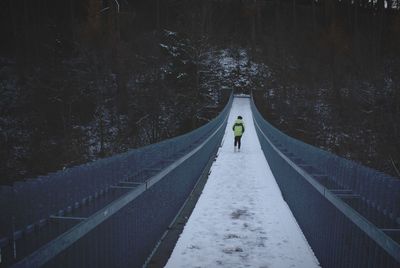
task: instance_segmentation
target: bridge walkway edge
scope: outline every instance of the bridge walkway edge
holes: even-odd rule
[[[190,194],[182,206],[182,207],[156,246],[146,262],[142,267],[151,268],[155,268],[164,267],[168,261],[174,249],[179,237],[183,231],[184,227],[186,223],[190,217],[195,207],[198,200],[201,195],[205,185],[206,185],[211,167],[218,155],[218,149],[223,145],[219,145],[216,149],[204,169],[195,186]],[[223,143],[223,139],[221,143]]]

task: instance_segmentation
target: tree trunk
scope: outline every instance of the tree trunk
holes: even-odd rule
[[[354,13],[353,32],[353,53],[355,60],[357,64],[360,64],[361,57],[360,54],[360,35],[359,20],[359,16],[360,0],[355,0],[354,5]]]
[[[312,20],[313,30],[314,34],[316,34],[317,28],[316,29],[317,23],[316,7],[316,5],[315,0],[312,0]]]
[[[325,25],[326,29],[330,29],[334,23],[335,15],[335,2],[333,2],[337,0],[327,0],[324,2],[325,8]]]
[[[103,157],[105,155],[104,148],[105,133],[104,132],[104,124],[102,114],[100,120],[99,124],[100,138],[100,148],[99,153],[100,157]]]
[[[384,14],[385,10],[384,5],[384,0],[378,0],[377,4],[378,6],[378,13],[376,27],[377,27],[375,37],[375,64],[376,72],[379,67],[380,67],[382,54],[381,52],[382,50],[383,28],[384,22]]]
[[[359,34],[359,0],[355,0],[354,5],[354,20],[353,24],[354,28],[354,37],[356,41]]]
[[[251,43],[252,51],[255,51],[256,39],[256,13],[252,13],[250,16],[251,24]]]
[[[160,0],[156,0],[156,28],[159,32],[161,30],[160,19],[161,21],[160,16],[161,12],[160,11]]]
[[[129,101],[129,97],[126,85],[128,80],[128,76],[125,71],[120,72],[122,73],[117,74],[117,83],[118,91],[117,95],[118,101],[117,105],[118,111],[121,114],[127,114],[128,112]]]
[[[202,1],[202,8],[201,23],[200,27],[201,31],[201,36],[205,36],[204,35],[206,31],[207,19],[208,14],[207,7],[207,1]]]
[[[281,58],[282,54],[281,41],[281,23],[280,18],[281,14],[280,9],[280,0],[275,0],[275,29],[274,34],[275,32],[275,39],[274,37],[275,43],[275,45],[274,46],[276,50],[276,53],[273,53],[276,57]]]
[[[293,1],[292,4],[292,12],[293,26],[292,26],[295,33],[298,31],[296,31],[297,27],[297,9],[296,0],[291,0]]]
[[[69,3],[70,3],[69,10],[70,8],[69,17],[70,23],[70,27],[72,42],[75,42],[76,38],[75,20],[75,2],[74,0],[70,0]]]

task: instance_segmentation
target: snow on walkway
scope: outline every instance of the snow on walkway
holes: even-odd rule
[[[299,227],[287,204],[283,199],[279,188],[264,156],[254,127],[249,98],[234,98],[222,146],[219,150],[217,158],[211,168],[211,172],[202,194],[179,239],[166,267],[176,268],[199,267],[254,267],[265,268],[280,267],[284,268],[293,267],[302,267],[306,268],[319,267],[318,262]],[[232,124],[238,115],[242,115],[246,128],[242,141],[242,152],[234,152]]]

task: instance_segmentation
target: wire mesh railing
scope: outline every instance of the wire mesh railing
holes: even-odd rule
[[[166,141],[130,151],[126,153],[23,182],[16,183],[11,187],[0,187],[0,266],[31,267],[43,266],[54,267],[137,267],[141,266],[173,219],[195,184],[208,161],[215,155],[224,134],[224,129],[232,100],[232,96],[225,108],[216,118],[205,125],[187,134]]]
[[[329,153],[290,137],[276,129],[263,118],[252,101],[251,105],[255,124],[262,148],[285,199],[289,205],[301,228],[320,262],[322,267],[400,267],[400,180]]]

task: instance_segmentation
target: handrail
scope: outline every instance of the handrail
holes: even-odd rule
[[[305,179],[323,196],[332,204],[338,209],[350,220],[356,225],[365,233],[385,250],[389,254],[400,263],[400,245],[394,241],[387,235],[364,217],[358,213],[348,205],[326,188],[313,178],[307,171],[300,167],[291,160],[276,147],[261,129],[255,118],[253,117],[254,123],[258,130],[265,139],[279,156],[283,159],[298,173]]]
[[[206,124],[188,133],[153,144],[138,148],[131,149],[126,152],[52,173],[23,181],[16,182],[11,186],[0,186],[0,233],[1,249],[8,245],[3,241],[14,241],[14,232],[29,232],[32,227],[41,229],[43,221],[47,221],[50,215],[65,211],[70,207],[74,208],[76,204],[83,205],[85,199],[95,199],[109,190],[110,186],[122,181],[131,180],[142,181],[149,176],[147,172],[155,166],[161,169],[167,164],[163,160],[177,157],[182,154],[187,152],[195,141],[199,142],[209,135],[220,123],[225,114],[226,108],[217,117]],[[0,258],[4,263],[4,258]],[[18,239],[22,236],[17,235]]]
[[[199,151],[215,136],[226,123],[229,114],[228,113],[220,125],[205,141],[185,155],[181,157],[177,160],[146,181],[114,201],[88,218],[84,220],[61,235],[37,250],[14,265],[13,267],[37,267],[44,264],[69,247],[74,243],[117,212],[123,208],[161,180],[179,166]]]

